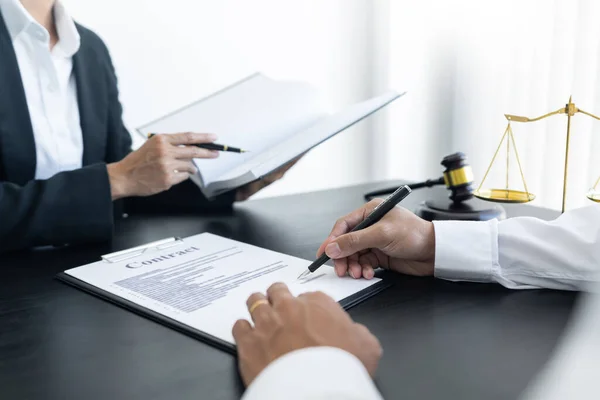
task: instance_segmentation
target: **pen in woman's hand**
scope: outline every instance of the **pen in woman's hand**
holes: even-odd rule
[[[200,144],[195,144],[197,147],[210,150],[229,152],[240,153],[244,153],[249,152],[240,148],[214,143],[204,143]],[[148,138],[150,138],[156,134],[148,134]]]

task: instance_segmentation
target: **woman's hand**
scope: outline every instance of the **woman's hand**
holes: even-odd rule
[[[283,178],[287,171],[293,167],[297,163],[301,157],[300,157],[293,160],[271,173],[267,175],[261,179],[251,183],[239,188],[236,193],[236,201],[244,201],[261,190],[267,187],[273,183]]]
[[[187,132],[174,134],[155,135],[137,150],[131,153],[122,160],[107,166],[111,188],[111,194],[113,200],[125,197],[138,196],[148,196],[162,192],[187,179],[198,171],[191,160],[195,158],[215,158],[219,156],[219,152],[200,148],[192,145],[204,143],[210,143],[216,141],[216,136],[211,134],[204,134]]]

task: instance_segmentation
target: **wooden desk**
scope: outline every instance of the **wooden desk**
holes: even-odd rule
[[[58,272],[99,259],[99,255],[171,236],[187,236],[206,231],[310,260],[338,217],[363,204],[362,193],[386,184],[373,184],[328,191],[248,202],[237,206],[232,214],[215,216],[135,216],[118,223],[113,244],[46,251],[0,255],[0,398],[5,399],[237,399],[243,389],[237,373],[235,358],[176,332],[70,287],[52,278]],[[566,324],[576,298],[574,293],[551,291],[510,291],[495,285],[455,283],[389,274],[396,286],[349,311],[353,318],[369,327],[382,342],[384,355],[378,374],[377,383],[385,397],[391,399],[514,399],[548,358]],[[432,196],[447,196],[443,188],[415,191],[402,205],[414,210],[419,202]],[[507,207],[508,216],[533,215],[548,219],[555,217],[557,213],[533,207]]]

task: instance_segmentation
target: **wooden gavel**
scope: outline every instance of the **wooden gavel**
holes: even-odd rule
[[[455,203],[461,203],[473,198],[473,181],[474,177],[471,166],[467,162],[467,157],[463,152],[458,152],[447,156],[442,160],[441,165],[445,167],[442,177],[435,179],[431,179],[409,185],[412,190],[441,185],[445,185],[450,192],[449,198]],[[386,195],[391,193],[397,189],[397,187],[370,192],[365,195],[365,199],[369,200],[375,197]]]

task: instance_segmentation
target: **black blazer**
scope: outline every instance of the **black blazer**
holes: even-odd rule
[[[117,80],[108,50],[100,38],[90,30],[77,25],[81,40],[80,50],[73,56],[73,72],[75,76],[84,148],[81,169],[59,173],[47,180],[34,180],[36,164],[36,151],[31,121],[18,65],[12,42],[1,13],[0,14],[0,252],[43,245],[58,245],[107,240],[112,236],[115,215],[168,208],[175,203],[178,211],[204,211],[231,207],[233,193],[224,195],[213,201],[206,200],[198,188],[189,181],[183,183],[160,195],[112,203],[106,164],[122,160],[131,150],[131,138],[122,121],[122,110],[118,97]]]

